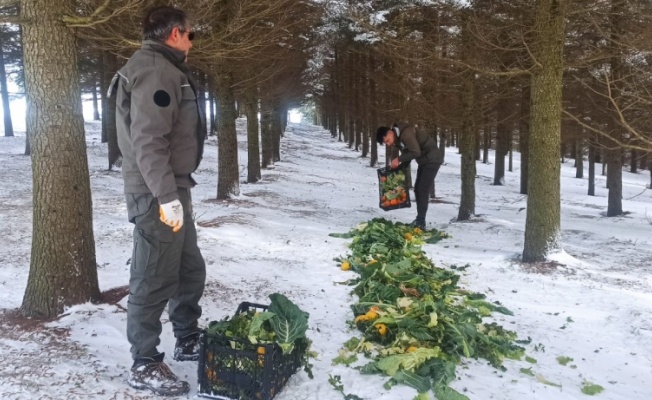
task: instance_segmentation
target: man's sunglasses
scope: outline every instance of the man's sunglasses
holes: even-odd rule
[[[195,36],[195,32],[193,31],[187,32],[186,30],[180,29],[179,28],[179,32],[182,33],[188,33],[188,37],[189,41],[193,41],[193,40]]]

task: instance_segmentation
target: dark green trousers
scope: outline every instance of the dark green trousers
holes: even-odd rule
[[[441,163],[430,163],[418,165],[416,180],[414,185],[414,189],[417,206],[417,220],[424,224],[428,208],[430,192],[434,184],[434,180],[441,165]]]
[[[131,263],[127,320],[127,336],[130,343],[133,358],[150,357],[159,353],[158,348],[162,328],[161,316],[167,304],[175,336],[184,336],[197,330],[202,310],[198,303],[203,294],[206,274],[205,263],[197,244],[197,235],[193,219],[190,193],[190,189],[179,189],[180,200],[184,209],[184,226],[175,234],[171,228],[159,220],[159,201],[150,194],[126,194],[129,219],[135,225],[133,235],[134,245]]]

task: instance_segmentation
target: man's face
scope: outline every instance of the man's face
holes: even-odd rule
[[[169,46],[177,50],[184,52],[187,56],[192,45],[192,38],[194,37],[194,33],[191,29],[190,25],[186,23],[185,27],[174,27],[166,43]]]
[[[396,136],[393,130],[389,130],[385,136],[383,140],[384,144],[387,146],[392,146],[395,144],[395,140]]]

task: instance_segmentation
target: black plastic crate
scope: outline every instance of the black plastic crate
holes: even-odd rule
[[[379,207],[384,210],[387,211],[403,208],[410,208],[411,204],[408,187],[407,176],[405,172],[406,166],[402,164],[396,169],[391,169],[387,167],[377,169],[379,188]],[[395,187],[399,189],[399,191],[385,192],[383,188],[385,181],[390,179],[400,173],[403,173],[404,179]],[[393,197],[401,192],[405,194],[405,196]],[[397,199],[395,203],[391,200]],[[389,193],[389,197],[385,195]]]
[[[276,344],[261,344],[255,345],[246,340],[235,339],[213,334],[203,331],[200,337],[200,354],[198,366],[198,375],[199,379],[198,396],[219,399],[244,400],[271,400],[280,392],[289,379],[301,366],[302,355],[307,351],[307,343],[302,340],[296,342],[294,350],[289,354],[283,356],[282,349]],[[236,314],[246,312],[252,309],[265,312],[269,306],[245,302],[237,308]]]

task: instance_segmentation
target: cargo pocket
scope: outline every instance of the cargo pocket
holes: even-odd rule
[[[159,216],[158,203],[154,197],[150,195],[146,195],[138,199],[138,212],[143,213],[134,217],[136,228],[134,232],[134,252],[132,257],[131,274],[132,279],[142,281],[143,288],[146,292],[152,280],[157,274],[159,264],[166,249],[174,239],[172,228],[168,226],[161,221]]]
[[[155,236],[149,234],[142,229],[138,229],[135,234],[134,241],[134,252],[132,258],[130,285],[132,295],[138,298],[137,302],[141,304],[147,304],[165,299],[154,298],[162,295],[160,289],[169,285],[170,274],[167,272],[172,261],[168,259],[170,250],[173,246],[173,238],[171,228],[168,228],[171,232],[155,231]]]

